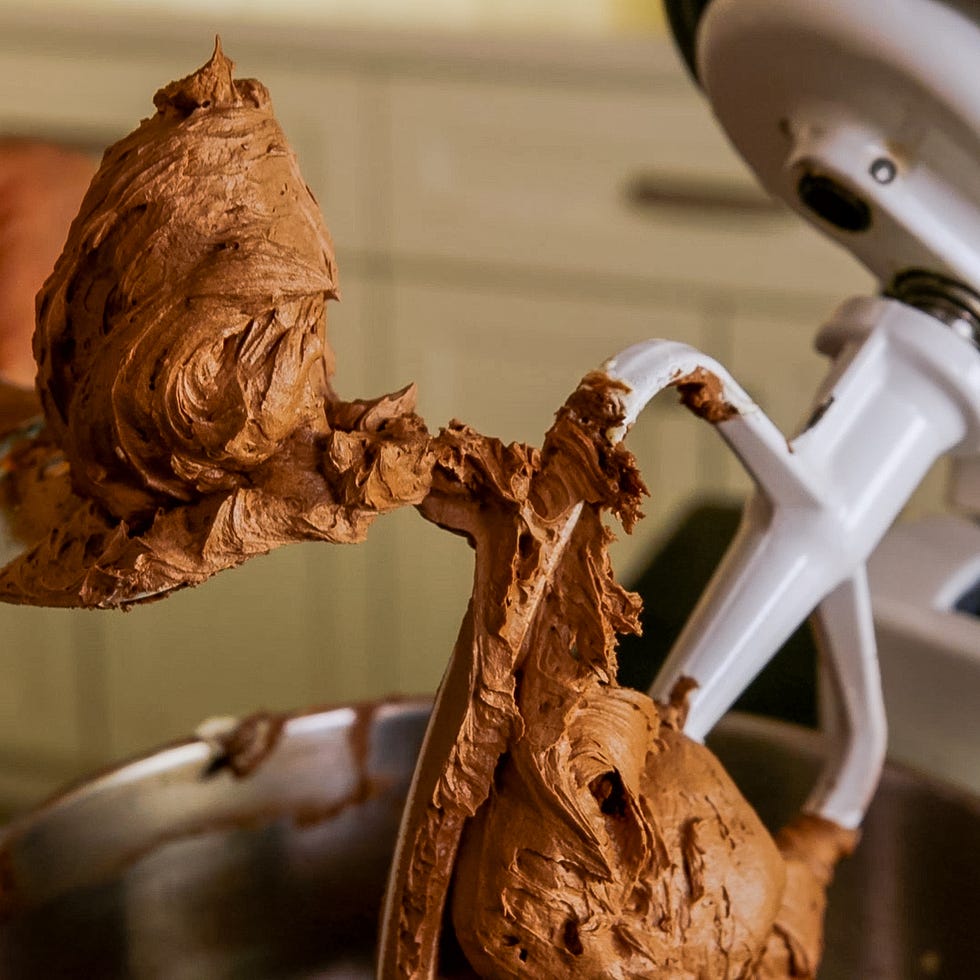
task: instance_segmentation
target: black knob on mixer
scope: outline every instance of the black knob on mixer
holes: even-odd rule
[[[848,232],[864,232],[870,227],[872,220],[871,208],[865,201],[838,181],[828,176],[804,171],[797,184],[797,191],[801,201],[813,212],[835,227]]]

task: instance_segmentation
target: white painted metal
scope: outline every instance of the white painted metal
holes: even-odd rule
[[[698,62],[703,83],[718,121],[768,191],[781,198],[857,256],[883,283],[908,268],[924,268],[966,283],[980,283],[980,100],[976,95],[977,52],[980,48],[980,4],[966,0],[942,3],[935,0],[715,0],[706,11],[699,33]],[[845,232],[818,218],[800,202],[796,186],[804,171],[827,175],[865,200],[872,209],[872,225],[864,232]],[[881,181],[888,172],[874,165],[882,159],[894,166],[894,179]]]
[[[759,487],[747,506],[739,534],[650,692],[664,701],[682,675],[695,679],[686,732],[702,739],[787,638],[816,607],[823,648],[839,701],[840,730],[828,733],[833,741],[825,774],[808,807],[847,826],[857,826],[878,782],[887,736],[864,563],[936,459],[947,451],[980,451],[980,359],[972,345],[932,317],[894,300],[861,298],[844,303],[821,334],[818,344],[836,360],[819,399],[820,418],[789,443],[717,362],[684,345],[662,340],[639,345],[606,362],[606,374],[631,388],[623,400],[627,426],[656,392],[700,367],[714,374],[738,414],[716,426]]]
[[[857,299],[844,304],[818,338],[818,347],[835,359],[809,428],[787,446],[753,410],[717,427],[757,482],[738,535],[651,691],[662,700],[684,674],[697,680],[686,729],[701,738],[812,609],[824,656],[823,689],[834,701],[823,710],[830,745],[824,775],[808,807],[850,827],[859,823],[876,785],[886,745],[886,728],[865,562],[937,457],[952,451],[960,457],[953,498],[974,505],[980,497],[980,356],[974,344],[927,314],[887,299]],[[977,291],[980,277],[980,103],[976,95],[976,53],[980,48],[980,3],[963,0],[779,0],[713,0],[699,27],[697,59],[700,79],[722,127],[763,185],[857,257],[886,288],[902,273],[914,270],[951,279]],[[610,373],[631,383],[638,400],[663,380],[665,349],[655,346],[610,362]],[[850,222],[806,200],[801,181],[833,189],[835,201],[854,204]]]
[[[868,564],[886,708],[890,718],[889,753],[890,757],[980,794],[980,753],[977,749],[977,718],[980,701],[980,617],[955,606],[980,583],[980,523],[958,515],[944,514],[898,524],[885,538]]]

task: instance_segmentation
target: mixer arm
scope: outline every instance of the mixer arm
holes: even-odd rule
[[[877,786],[887,749],[887,725],[877,653],[870,593],[865,566],[861,566],[852,577],[842,582],[817,607],[813,620],[821,660],[821,720],[825,738],[826,757],[822,773],[805,806],[806,810],[817,813],[846,827],[858,827]]]
[[[884,750],[885,727],[865,566],[868,557],[936,459],[953,448],[973,452],[980,443],[980,356],[974,346],[929,315],[895,300],[859,298],[843,305],[817,342],[836,359],[810,427],[790,445],[720,365],[691,348],[659,341],[638,345],[606,363],[606,373],[630,387],[623,403],[629,425],[653,390],[694,377],[711,377],[712,404],[699,406],[746,467],[758,487],[744,511],[740,530],[651,689],[652,697],[665,702],[682,677],[694,679],[685,731],[701,740],[802,621],[819,605],[817,620],[838,717],[826,771],[809,804],[810,810],[851,828],[860,822],[878,779]]]

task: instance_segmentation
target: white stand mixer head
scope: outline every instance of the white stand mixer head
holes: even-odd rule
[[[980,108],[976,69],[980,58],[980,3],[958,0],[713,0],[704,10],[698,30],[696,55],[700,78],[717,119],[764,187],[853,253],[889,290],[902,275],[920,269],[975,288],[980,282]]]

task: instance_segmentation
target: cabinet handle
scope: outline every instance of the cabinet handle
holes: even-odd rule
[[[624,188],[624,198],[631,208],[642,213],[670,209],[713,216],[724,215],[753,218],[780,219],[789,213],[782,203],[765,196],[759,191],[704,179],[658,174],[638,174],[628,179]]]

